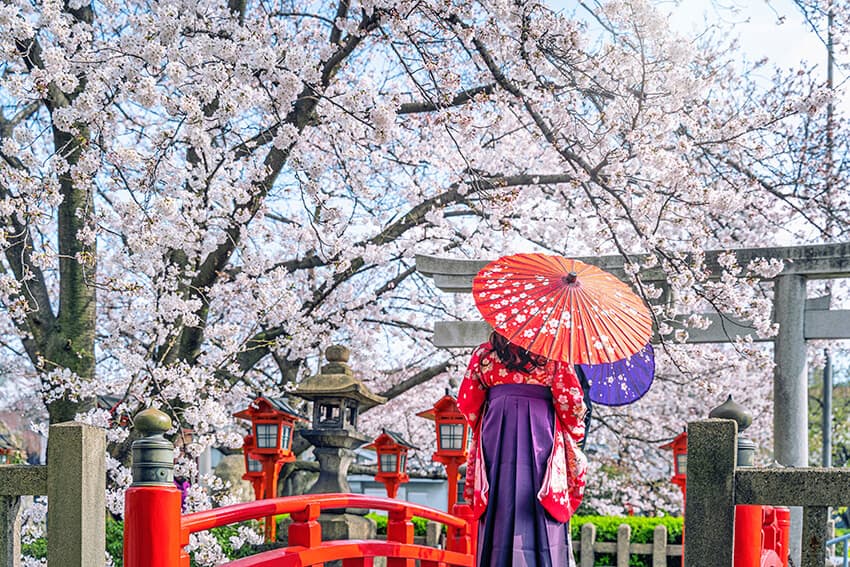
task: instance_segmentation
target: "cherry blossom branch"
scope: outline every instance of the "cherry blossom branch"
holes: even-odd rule
[[[388,399],[392,399],[406,392],[411,389],[428,381],[435,377],[444,373],[456,363],[459,356],[454,356],[453,358],[430,366],[420,371],[397,384],[381,392],[380,395]]]
[[[489,84],[476,87],[462,91],[457,94],[451,99],[444,103],[436,102],[431,100],[425,101],[402,103],[396,113],[402,115],[432,112],[451,107],[461,106],[473,100],[480,95],[488,95],[495,92],[495,84]]]
[[[274,147],[270,148],[264,160],[264,166],[268,174],[256,184],[254,193],[246,204],[237,206],[231,215],[232,222],[225,231],[225,240],[201,262],[190,287],[196,291],[192,295],[200,295],[203,307],[195,314],[204,322],[208,313],[208,302],[202,297],[224,270],[239,241],[242,227],[247,225],[256,215],[287,161],[292,144],[288,148],[280,149]],[[375,28],[379,21],[380,12],[376,11],[370,18],[365,15],[358,28],[360,33],[350,35],[322,65],[321,82],[322,87],[327,87],[342,63],[356,49],[368,32]],[[312,118],[312,114],[320,99],[316,90],[309,86],[305,87],[285,120],[300,132]],[[189,328],[185,326],[181,332],[179,359],[192,361],[199,355],[203,337],[203,324]]]

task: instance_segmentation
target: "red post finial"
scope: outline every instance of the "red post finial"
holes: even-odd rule
[[[173,482],[173,445],[162,436],[171,426],[171,419],[161,411],[148,409],[136,416],[135,428],[143,433],[144,437],[133,443],[133,485],[125,492],[124,567],[181,567],[181,492]],[[188,566],[188,555],[184,563]]]

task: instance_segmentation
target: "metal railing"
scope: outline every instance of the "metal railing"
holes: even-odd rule
[[[828,540],[825,544],[827,548],[831,546],[837,546],[837,544],[842,543],[844,544],[843,557],[842,567],[848,567],[848,560],[850,560],[850,544],[848,544],[848,540],[850,540],[850,533]]]

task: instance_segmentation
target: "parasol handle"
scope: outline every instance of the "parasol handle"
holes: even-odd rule
[[[567,276],[563,277],[563,279],[564,283],[569,284],[575,283],[577,280],[577,273],[574,271],[570,271]]]

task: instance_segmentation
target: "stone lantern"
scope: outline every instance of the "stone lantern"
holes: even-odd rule
[[[354,450],[370,440],[357,431],[357,421],[361,411],[386,402],[385,398],[371,392],[354,374],[348,363],[350,352],[348,348],[334,344],[325,350],[326,362],[318,374],[303,381],[293,394],[313,402],[313,420],[310,429],[300,430],[301,435],[314,446],[314,454],[319,464],[319,478],[307,493],[347,493],[351,491],[347,478],[349,468],[355,457]],[[368,539],[374,528],[374,523],[362,516],[359,510],[349,510],[343,514],[323,513],[320,519],[325,539]]]

